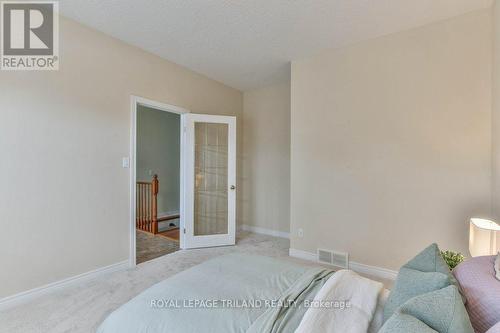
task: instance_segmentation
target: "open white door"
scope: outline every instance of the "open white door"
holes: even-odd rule
[[[184,114],[181,119],[185,137],[185,156],[183,169],[184,203],[184,229],[181,233],[183,248],[195,248],[231,245],[235,245],[236,177],[236,117],[193,114]]]

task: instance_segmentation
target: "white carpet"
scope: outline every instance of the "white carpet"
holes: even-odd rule
[[[94,332],[99,324],[104,320],[106,316],[118,307],[152,285],[179,272],[215,256],[238,251],[277,257],[288,257],[289,240],[242,232],[237,236],[237,246],[179,251],[139,265],[135,268],[106,275],[80,285],[62,289],[49,295],[45,295],[27,304],[4,311],[0,313],[0,332],[13,333],[48,332],[52,333],[65,332]]]
[[[237,235],[237,246],[189,250],[182,250],[141,264],[132,269],[108,274],[79,285],[65,288],[51,294],[45,295],[26,304],[0,312],[0,333],[20,333],[43,332],[57,333],[62,332],[94,332],[100,323],[115,309],[149,287],[177,273],[218,255],[236,252],[242,252],[282,258],[307,265],[315,265],[315,263],[288,257],[289,240],[246,232],[242,232]],[[389,287],[392,281],[379,280]]]

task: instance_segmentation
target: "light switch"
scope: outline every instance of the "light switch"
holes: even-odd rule
[[[130,166],[130,161],[129,157],[123,157],[122,160],[122,168],[129,168]]]

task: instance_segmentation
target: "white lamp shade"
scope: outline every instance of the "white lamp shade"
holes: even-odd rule
[[[471,256],[475,257],[478,256],[493,255],[500,251],[500,225],[493,221],[479,218],[472,218],[470,221],[469,244],[469,249]]]

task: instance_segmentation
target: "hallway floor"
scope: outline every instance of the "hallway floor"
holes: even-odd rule
[[[157,234],[159,235],[167,238],[171,240],[179,242],[180,234],[180,229],[178,228],[172,228],[172,229],[164,231],[161,231]]]
[[[175,252],[179,250],[179,242],[169,238],[163,236],[158,234],[154,235],[138,230],[137,229],[136,238],[136,256],[137,264],[139,264],[164,255]]]

